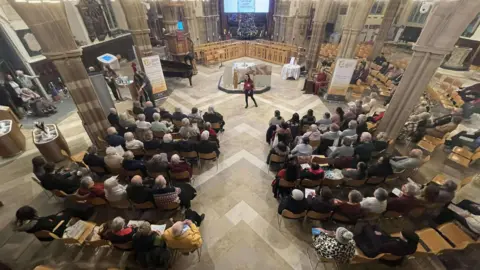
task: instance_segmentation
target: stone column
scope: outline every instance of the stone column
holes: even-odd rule
[[[375,40],[373,48],[371,53],[368,58],[369,62],[375,59],[375,57],[379,56],[381,52],[394,19],[402,1],[403,0],[390,0],[386,9],[379,32]]]
[[[121,5],[124,11],[127,23],[131,33],[135,45],[138,49],[140,53],[139,57],[149,56],[153,54],[152,51],[152,47],[149,35],[150,31],[147,21],[147,17],[144,5],[140,0],[120,0]]]
[[[84,126],[92,142],[99,146],[103,144],[97,138],[104,138],[107,129],[109,125],[82,61],[81,57],[82,51],[76,44],[70,29],[68,21],[66,17],[65,7],[63,2],[53,3],[44,3],[32,4],[16,2],[13,0],[9,0],[10,4],[31,30],[41,46],[43,54],[54,63],[69,91],[76,105]]]
[[[373,2],[373,0],[349,0],[349,4],[347,14],[343,26],[341,41],[337,58],[354,58],[358,37],[363,28]]]
[[[476,0],[458,0],[456,1],[445,1],[435,2],[431,9],[430,14],[416,43],[413,47],[414,52],[412,58],[394,95],[387,111],[384,117],[379,124],[378,131],[386,132],[389,138],[395,139],[399,133],[414,107],[417,105],[429,82],[441,63],[445,55],[451,52],[460,35],[471,21],[480,11],[480,1]]]
[[[325,35],[325,28],[330,11],[332,6],[333,0],[321,0],[316,3],[315,10],[315,14],[313,20],[312,34],[309,46],[307,51],[306,58],[306,68],[309,74],[311,73],[312,69],[316,67],[318,60],[319,51]]]

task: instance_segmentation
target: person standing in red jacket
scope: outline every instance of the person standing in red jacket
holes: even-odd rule
[[[248,108],[248,99],[249,95],[250,97],[253,101],[254,102],[256,107],[258,107],[258,106],[253,96],[254,92],[254,85],[253,81],[250,77],[249,74],[245,74],[244,79],[244,86],[245,100],[246,104],[245,108]]]

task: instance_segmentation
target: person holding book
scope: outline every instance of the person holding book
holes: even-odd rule
[[[307,198],[306,198],[308,205],[308,209],[320,213],[329,213],[333,211],[334,209],[333,198],[333,194],[330,188],[328,187],[322,187],[322,189],[319,185],[315,190],[315,192],[307,193]]]
[[[322,228],[316,228],[312,229],[313,234],[313,246],[320,257],[327,259],[333,260],[338,263],[347,263],[354,257],[355,253],[355,242],[353,239],[354,234],[343,227],[338,227],[335,232],[326,230]]]
[[[126,225],[125,220],[121,217],[115,217],[110,223],[106,223],[102,226],[101,230],[100,235],[102,239],[109,240],[113,244],[122,244],[127,243],[133,240],[133,236],[137,231],[137,226],[130,226]]]
[[[386,211],[387,205],[388,193],[385,189],[381,188],[377,188],[374,192],[374,197],[370,197],[366,198],[363,199],[360,204],[363,211],[370,213],[376,214],[380,214]]]
[[[203,243],[203,240],[199,228],[195,224],[195,223],[188,219],[182,221],[178,221],[175,223],[163,233],[162,237],[165,241],[168,248],[173,249],[179,249],[186,252],[191,252],[201,247]]]
[[[405,214],[409,212],[413,209],[422,205],[422,202],[415,197],[419,191],[419,187],[413,183],[408,183],[404,185],[403,184],[400,195],[398,197],[389,199],[387,203],[387,211],[394,211],[400,213]]]

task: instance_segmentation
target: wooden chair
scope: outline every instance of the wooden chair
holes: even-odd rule
[[[133,242],[131,241],[126,243],[120,244],[113,244],[114,247],[118,249],[126,251],[127,250],[132,250],[133,248]]]
[[[269,165],[268,163],[269,167],[269,169],[272,163],[277,164],[284,164],[286,160],[287,156],[280,156],[275,154],[271,154],[270,156]]]
[[[218,159],[215,151],[210,153],[198,153],[200,165],[202,160],[205,161],[216,161],[217,167],[217,171],[218,169]]]
[[[446,249],[452,249],[453,247],[439,234],[433,229],[429,228],[427,228],[416,232],[420,239],[428,248],[432,253],[437,254]]]
[[[286,179],[280,178],[279,183],[279,187],[288,188],[295,188],[296,186],[296,182],[291,182],[284,180]]]
[[[176,128],[178,128],[182,127],[183,123],[182,125],[182,121],[177,120],[173,120],[172,122]]]
[[[288,219],[292,219],[297,220],[304,219],[306,215],[307,211],[305,211],[299,214],[295,214],[290,211],[286,209],[285,208],[282,212],[281,216],[284,218]],[[280,220],[280,215],[277,215],[278,225],[280,229],[281,218]]]
[[[465,158],[471,160],[472,158],[475,154],[480,152],[480,148],[473,152],[471,152],[469,148],[465,147],[459,147],[457,146],[453,148],[452,152]]]
[[[436,229],[452,243],[456,246],[454,247],[458,249],[462,249],[464,248],[470,244],[476,242],[472,238],[459,227],[454,223],[450,222],[451,223],[446,223],[441,225]]]
[[[162,209],[160,210],[168,211],[175,210],[179,209],[180,205],[178,202],[171,202],[167,204],[158,204],[156,203],[157,208]]]
[[[155,209],[155,205],[151,202],[149,201],[142,203],[138,203],[138,204],[131,201],[131,203],[134,209],[137,210],[138,210]]]
[[[172,249],[173,252],[171,260],[172,264],[178,259],[180,253],[181,254],[188,254],[192,253],[196,251],[197,253],[199,263],[201,259],[201,255],[202,247],[200,246],[201,247],[190,249]]]
[[[366,182],[367,185],[378,185],[384,182],[386,178],[385,177],[371,176],[373,177],[369,177]]]
[[[65,198],[69,195],[68,194],[60,190],[55,190],[57,189],[51,191],[56,197],[61,198]]]
[[[186,178],[188,182],[189,180],[190,182],[190,175],[189,171],[182,171],[184,172],[180,172],[174,173],[175,172],[170,172],[170,178],[171,180],[180,181],[184,181]]]
[[[462,166],[462,167],[469,168],[471,160],[468,159],[460,155],[454,153],[450,153],[448,156],[448,159],[453,162]]]
[[[172,137],[172,138],[174,141],[177,140],[181,140],[182,138],[180,134],[178,133],[171,133]]]
[[[332,215],[333,212],[325,213],[316,212],[312,210],[308,210],[310,211],[307,211],[306,216],[308,219],[315,220],[325,221],[329,219]]]
[[[327,157],[323,156],[313,156],[312,161],[310,162],[318,164],[321,166],[326,166],[328,165],[328,161],[329,161]]]
[[[431,153],[435,150],[437,146],[436,145],[431,143],[431,142],[425,140],[421,140],[421,141],[417,143],[417,146],[422,149],[430,153]]]
[[[194,159],[198,158],[198,153],[196,151],[193,151],[189,152],[179,152],[180,157],[187,159]]]
[[[218,122],[214,123],[211,123],[211,125],[212,129],[216,130],[220,130],[221,128],[221,124]]]
[[[36,236],[39,241],[52,241],[56,239],[60,239],[61,237],[52,232],[46,230],[42,230],[34,233],[35,237]]]
[[[343,184],[343,179],[339,180],[335,180],[326,178],[322,180],[322,186],[327,186],[331,188],[334,188],[338,186]]]
[[[299,185],[303,187],[310,188],[317,187],[322,185],[322,179],[317,180],[303,179],[301,180],[299,180]]]
[[[352,220],[349,218],[339,213],[336,213],[334,212],[331,218],[335,221],[337,222],[349,224],[352,224],[356,222],[356,220]]]
[[[354,188],[364,186],[367,180],[367,179],[356,180],[352,179],[343,179],[343,186],[345,187],[349,187]]]

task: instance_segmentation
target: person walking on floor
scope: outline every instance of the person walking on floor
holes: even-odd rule
[[[245,74],[244,79],[244,85],[245,101],[246,105],[245,108],[248,108],[248,97],[250,97],[253,101],[254,102],[256,107],[258,107],[258,106],[255,99],[254,98],[254,84],[252,79],[251,79],[249,74]]]

